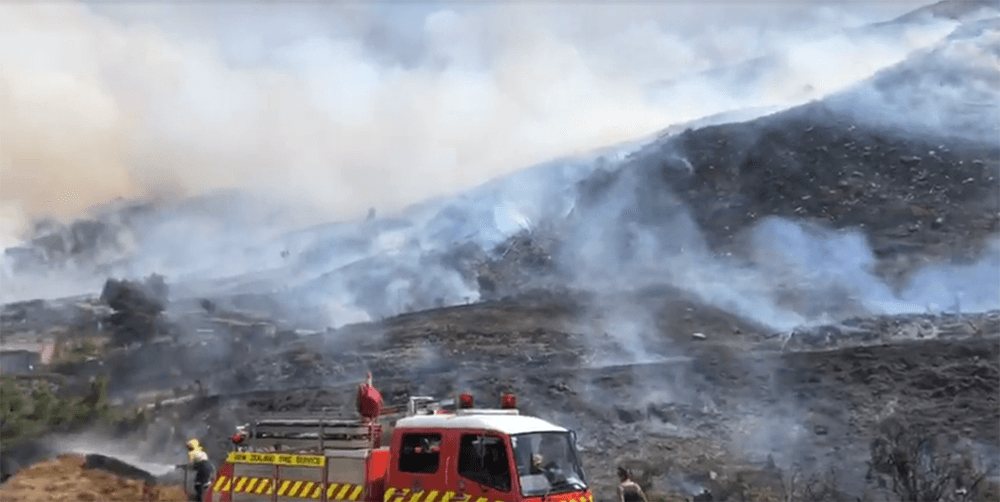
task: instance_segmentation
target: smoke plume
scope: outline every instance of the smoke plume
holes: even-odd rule
[[[907,29],[902,36],[857,35],[849,39],[840,29],[890,17],[912,8],[906,4],[876,7],[792,4],[768,9],[664,5],[561,7],[510,3],[472,6],[379,4],[157,5],[59,3],[4,5],[0,13],[4,66],[0,79],[4,245],[41,215],[67,218],[118,197],[199,195],[226,188],[239,188],[258,199],[293,207],[287,225],[357,217],[370,207],[389,212],[426,198],[451,193],[556,156],[641,137],[675,123],[751,106],[786,106],[817,97],[870,74],[943,37],[955,23],[945,20]],[[780,63],[751,81],[716,78],[703,72],[739,64],[776,53]]]
[[[40,276],[4,263],[4,300],[91,291],[109,275],[133,277],[162,273],[180,295],[284,292],[289,301],[319,307],[333,326],[480,298],[474,276],[444,264],[450,252],[465,242],[489,251],[512,235],[554,222],[569,234],[562,263],[580,288],[628,288],[645,283],[673,283],[711,303],[772,327],[785,328],[823,317],[832,291],[862,311],[892,312],[941,304],[954,290],[921,274],[909,292],[890,291],[870,274],[871,253],[857,235],[826,235],[788,222],[765,222],[753,231],[758,268],[712,255],[688,208],[678,199],[654,226],[644,222],[636,192],[646,181],[625,176],[605,202],[589,207],[575,187],[583,178],[627,164],[628,154],[658,130],[698,120],[703,124],[753,116],[834,94],[833,106],[847,106],[851,96],[878,97],[890,116],[892,100],[913,90],[879,82],[880,71],[916,54],[944,67],[988,58],[994,32],[945,17],[930,16],[882,28],[866,26],[914,7],[781,6],[768,11],[665,5],[572,7],[514,4],[455,6],[328,5],[192,6],[59,4],[2,6],[5,67],[2,74],[3,229],[13,231],[46,214],[67,217],[87,208],[107,230],[95,237],[75,227],[40,240],[47,263],[96,241],[102,251]],[[104,203],[117,196],[147,198],[157,202],[124,218]],[[355,218],[372,207],[381,218],[295,230],[309,224]],[[976,291],[958,302],[975,309],[994,301],[995,295]],[[997,268],[991,254],[973,273]],[[616,142],[622,147],[580,155]],[[852,86],[869,81],[876,94]],[[992,72],[971,84],[980,90]]]

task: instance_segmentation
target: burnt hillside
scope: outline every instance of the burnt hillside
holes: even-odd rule
[[[686,204],[713,251],[740,253],[740,234],[768,215],[817,222],[827,227],[863,230],[886,278],[894,279],[926,260],[969,262],[978,259],[988,240],[1000,230],[1000,146],[950,138],[906,137],[892,131],[853,124],[849,117],[836,114],[818,103],[801,108],[743,123],[722,125],[687,131],[639,152],[623,170],[635,170],[643,183],[639,185],[634,211],[645,225],[656,226],[661,215],[676,209],[676,201],[659,193],[666,190]],[[591,178],[582,187],[596,201],[623,173],[617,172]]]

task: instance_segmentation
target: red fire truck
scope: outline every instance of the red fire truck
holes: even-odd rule
[[[475,409],[471,394],[462,394],[457,403],[413,396],[392,427],[391,443],[386,447],[381,446],[382,429],[375,417],[345,420],[317,416],[275,417],[254,421],[239,429],[233,440],[238,446],[221,466],[208,494],[208,502],[252,502],[306,500],[358,502],[594,502],[575,445],[575,433],[541,419],[519,414],[513,395],[504,395],[500,409]]]

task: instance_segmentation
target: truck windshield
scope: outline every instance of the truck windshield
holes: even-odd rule
[[[571,436],[568,432],[538,432],[512,435],[511,438],[520,484],[522,496],[540,496],[587,489],[586,479],[580,464]]]

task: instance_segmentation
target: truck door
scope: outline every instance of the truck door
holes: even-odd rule
[[[456,465],[458,496],[454,501],[479,502],[489,502],[512,501],[517,499],[515,490],[513,489],[512,460],[509,437],[495,433],[479,432],[463,432],[459,439],[459,450]]]
[[[398,439],[394,438],[399,443],[392,446],[397,453],[394,460],[389,460],[395,465],[390,465],[390,486],[386,487],[384,501],[415,502],[445,502],[442,497],[446,486],[444,455],[441,453],[444,446],[442,431],[408,431],[399,435]]]

